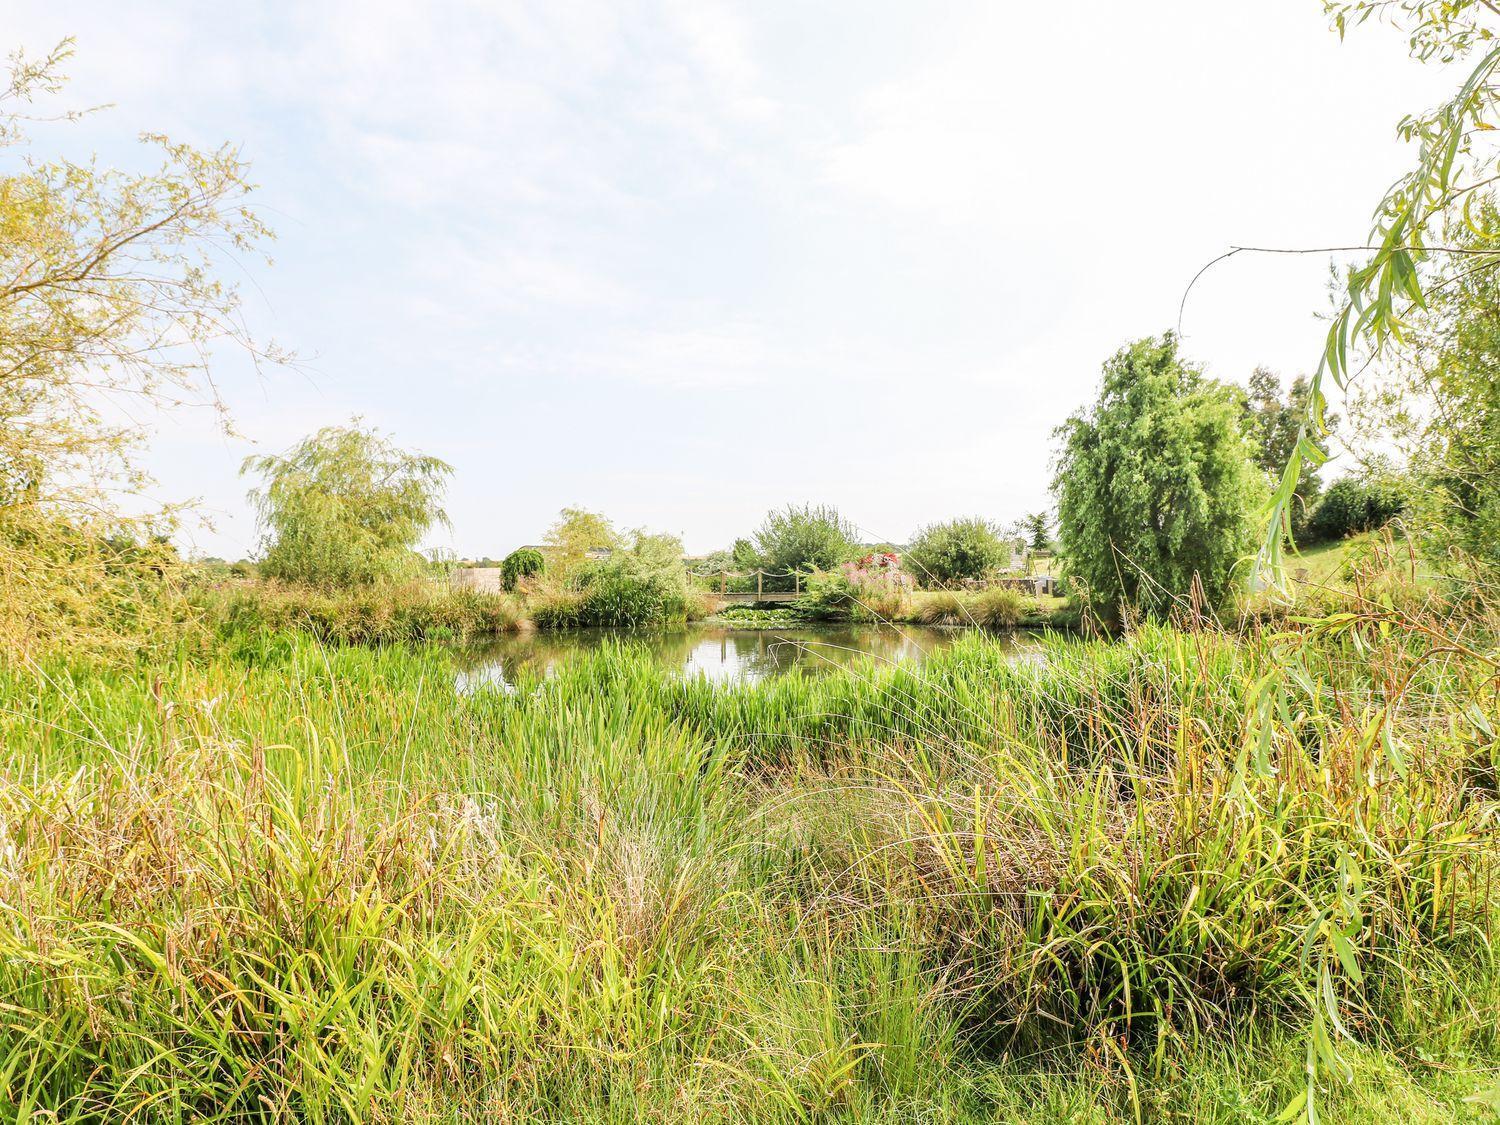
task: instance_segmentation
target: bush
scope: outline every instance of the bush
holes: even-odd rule
[[[971,625],[992,628],[1011,628],[1017,626],[1035,607],[1034,601],[1009,588],[993,588],[971,594],[954,591],[935,591],[924,594],[918,602],[914,616],[919,623],[930,625]]]
[[[992,628],[1009,628],[1017,626],[1035,603],[1016,590],[1007,588],[994,588],[976,593],[970,604],[970,610],[977,624]]]
[[[760,566],[773,571],[798,570],[828,570],[851,558],[855,552],[855,527],[830,506],[790,506],[769,513],[755,537]],[[741,547],[736,544],[737,555]]]
[[[541,552],[535,548],[523,547],[508,554],[501,564],[502,584],[507,591],[514,590],[520,580],[542,574],[545,569],[545,559]]]
[[[1309,520],[1309,531],[1316,540],[1336,540],[1382,527],[1400,514],[1406,507],[1406,494],[1399,483],[1385,478],[1343,478],[1329,487]]]
[[[901,570],[899,557],[892,553],[871,554],[855,562],[847,563],[835,571],[814,573],[806,582],[806,593],[797,600],[796,607],[805,614],[818,620],[891,621],[905,618],[911,613],[914,583],[909,575]]]
[[[975,517],[928,525],[917,533],[907,553],[907,565],[925,586],[939,587],[966,581],[981,581],[1009,564],[1011,557],[1011,546],[1002,539],[997,526],[983,519]]]
[[[612,554],[609,558],[588,563],[579,571],[574,585],[581,595],[577,610],[577,624],[590,626],[635,627],[681,622],[688,618],[690,601],[695,608],[702,603],[691,596],[680,543],[675,537],[637,533],[631,545]]]

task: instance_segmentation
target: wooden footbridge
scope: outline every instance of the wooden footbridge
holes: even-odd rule
[[[718,580],[717,597],[727,604],[789,603],[800,597],[801,574],[795,571],[773,572],[758,569],[754,571],[738,572],[721,571],[716,574],[703,574],[694,572],[698,577]],[[783,578],[792,578],[793,586],[792,590],[767,590],[764,583],[767,578]],[[729,580],[755,577],[756,587],[754,591],[729,589]]]

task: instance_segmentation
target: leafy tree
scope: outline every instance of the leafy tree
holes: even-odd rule
[[[1255,463],[1274,479],[1280,474],[1295,452],[1302,423],[1308,411],[1311,388],[1306,376],[1297,376],[1283,397],[1280,376],[1259,366],[1251,375],[1245,400],[1243,417],[1246,431],[1251,440]],[[1304,461],[1294,491],[1295,501],[1292,511],[1293,534],[1299,536],[1317,503],[1321,488],[1318,465]],[[1325,413],[1324,423],[1327,433],[1333,433],[1337,427],[1337,416]]]
[[[1431,244],[1470,204],[1476,187],[1493,182],[1500,157],[1494,138],[1500,133],[1500,99],[1494,94],[1500,71],[1500,48],[1495,47],[1495,0],[1325,0],[1324,8],[1339,36],[1373,18],[1396,26],[1406,33],[1411,56],[1423,62],[1473,64],[1453,96],[1429,111],[1408,116],[1397,128],[1402,139],[1417,142],[1417,163],[1390,187],[1376,209],[1368,241],[1374,254],[1344,275],[1343,287],[1325,339],[1321,360],[1308,387],[1306,414],[1272,500],[1271,517],[1260,554],[1259,569],[1270,578],[1281,578],[1284,545],[1297,503],[1295,492],[1305,466],[1327,460],[1322,443],[1327,433],[1325,377],[1347,391],[1354,371],[1364,369],[1393,342],[1403,339],[1405,324],[1428,303],[1432,259],[1453,253],[1454,247]]]
[[[926,585],[942,585],[969,580],[980,580],[1009,564],[1011,556],[1011,545],[1003,540],[997,525],[978,517],[972,517],[927,525],[916,534],[907,552],[906,560],[909,570]]]
[[[1486,252],[1500,254],[1500,211],[1492,199],[1471,210],[1467,219],[1452,223],[1445,243],[1466,252],[1443,270],[1443,282],[1429,287],[1427,307],[1411,317],[1404,345],[1384,381],[1356,398],[1351,411],[1366,432],[1382,441],[1393,441],[1406,458],[1412,482],[1410,524],[1427,552],[1436,558],[1456,554],[1500,573],[1500,278]]]
[[[856,551],[856,528],[832,506],[789,505],[784,508],[770,512],[756,534],[755,543],[761,566],[774,571],[828,569],[852,557]]]
[[[749,538],[739,538],[734,541],[730,554],[732,563],[735,568],[742,570],[751,570],[761,567],[761,557],[754,544]]]
[[[507,590],[514,590],[521,579],[528,578],[542,573],[545,568],[545,558],[539,550],[529,547],[522,547],[507,555],[501,564],[501,577],[503,587]]]
[[[120,503],[149,483],[135,456],[143,430],[111,422],[118,405],[163,407],[189,400],[217,403],[207,369],[216,345],[238,345],[260,360],[282,358],[272,349],[260,349],[242,332],[237,292],[219,276],[225,251],[254,251],[271,236],[247,205],[246,166],[231,147],[205,153],[155,134],[142,138],[161,158],[156,171],[131,175],[90,160],[32,159],[25,152],[34,122],[74,119],[68,111],[32,114],[31,103],[60,93],[72,43],[65,41],[43,59],[10,56],[8,79],[0,76],[0,151],[11,150],[0,177],[0,651],[43,648],[65,638],[72,649],[127,647],[162,636],[176,605],[164,580],[172,568],[151,552],[118,550],[113,542],[146,543],[172,526],[172,511],[129,514]]]
[[[1121,349],[1105,366],[1101,393],[1092,410],[1076,412],[1057,432],[1064,442],[1054,475],[1062,549],[1072,573],[1084,580],[1096,605],[1112,611],[1127,603],[1156,616],[1165,613],[1176,599],[1189,594],[1195,576],[1212,606],[1221,604],[1232,590],[1235,568],[1252,546],[1252,515],[1260,483],[1242,432],[1235,393],[1179,359],[1177,339],[1172,334],[1145,339]]]
[[[544,540],[549,549],[551,566],[565,579],[575,573],[588,559],[590,552],[619,549],[623,541],[620,534],[603,514],[580,508],[563,508],[558,519],[547,532]]]
[[[1052,540],[1047,513],[1043,512],[1036,512],[1028,515],[1023,519],[1021,528],[1028,542],[1029,547],[1034,551],[1050,550],[1052,546]]]
[[[1342,478],[1329,487],[1309,521],[1309,530],[1317,539],[1334,540],[1383,527],[1403,511],[1406,506],[1406,493],[1392,478],[1372,475],[1364,478],[1348,477]]]
[[[341,588],[409,577],[421,571],[422,559],[414,552],[422,535],[436,523],[447,523],[440,502],[451,467],[434,457],[401,450],[377,430],[362,426],[357,418],[348,426],[325,427],[282,454],[248,457],[241,472],[260,474],[264,484],[249,495],[260,516],[264,552],[260,572],[268,577],[326,587]]]

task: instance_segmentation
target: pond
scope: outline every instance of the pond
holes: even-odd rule
[[[485,686],[511,687],[523,673],[545,676],[567,660],[608,643],[624,643],[644,649],[664,667],[717,682],[756,682],[797,669],[814,675],[858,665],[919,661],[962,637],[968,630],[948,627],[853,625],[797,625],[784,628],[742,628],[704,623],[663,631],[632,631],[588,629],[520,634],[460,650],[458,687],[463,691]],[[1022,651],[1036,643],[1029,634],[991,634],[996,643]]]

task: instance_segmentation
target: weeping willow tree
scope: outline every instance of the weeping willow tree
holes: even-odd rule
[[[64,644],[73,649],[136,648],[174,614],[173,553],[165,540],[175,512],[148,508],[139,498],[149,480],[137,461],[142,429],[126,419],[154,408],[201,402],[223,411],[209,374],[215,348],[228,343],[258,361],[285,359],[272,348],[258,348],[242,326],[238,293],[218,277],[226,253],[255,252],[271,235],[247,205],[247,167],[232,148],[203,152],[155,134],[140,138],[155,167],[142,173],[108,169],[93,161],[31,159],[31,134],[37,126],[64,127],[80,114],[46,109],[62,89],[71,44],[66,41],[43,58],[12,54],[0,94],[0,147],[10,158],[0,178],[0,650],[7,658]]]
[[[249,494],[261,520],[264,553],[260,572],[266,577],[331,589],[410,579],[420,572],[424,560],[415,552],[422,536],[432,525],[447,522],[440,502],[452,467],[435,457],[402,450],[381,432],[355,421],[347,426],[324,427],[283,454],[248,457],[242,471],[261,475],[264,484]]]

